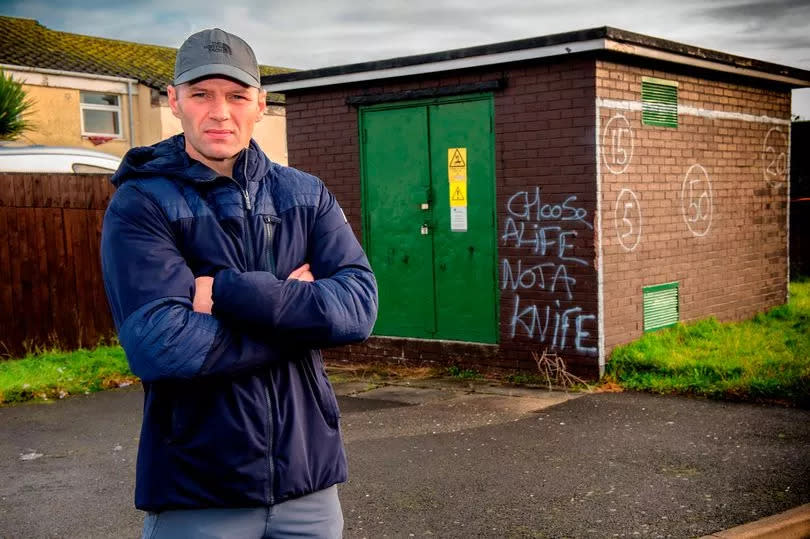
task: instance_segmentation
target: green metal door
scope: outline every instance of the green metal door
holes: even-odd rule
[[[491,131],[492,101],[491,96],[365,108],[361,110],[362,161],[366,249],[379,284],[380,308],[374,334],[493,343],[497,341],[497,294],[495,282],[494,165],[493,136]]]
[[[363,115],[364,141],[363,153],[366,175],[365,188],[365,238],[367,251],[378,281],[380,308],[374,331],[378,335],[429,337],[436,333],[434,305],[433,270],[433,249],[430,235],[421,235],[421,227],[427,217],[420,205],[428,199],[430,188],[430,173],[428,156],[424,148],[428,133],[427,110],[423,107],[383,110]]]
[[[496,309],[497,303],[495,276],[496,253],[494,215],[494,162],[491,131],[492,101],[488,99],[471,101],[430,105],[430,145],[432,186],[435,196],[433,241],[436,305],[436,321],[439,336],[446,339],[495,343],[497,333]],[[459,197],[450,192],[449,170],[454,154],[460,169],[466,169],[466,194],[463,201],[466,205],[455,208],[466,212],[467,221],[452,231],[450,199]],[[463,155],[456,153],[455,149],[464,149]]]

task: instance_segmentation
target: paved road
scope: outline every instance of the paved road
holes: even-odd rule
[[[345,537],[691,537],[711,533],[810,502],[810,411],[628,393],[586,395],[575,399],[565,394],[526,390],[509,397],[496,388],[481,388],[471,394],[441,385],[426,388],[389,386],[347,397],[357,387],[339,386],[343,426],[350,462],[350,481],[340,487],[346,522]],[[139,537],[141,514],[131,507],[135,455],[141,409],[141,392],[136,388],[67,399],[51,404],[30,404],[0,408],[0,537]]]

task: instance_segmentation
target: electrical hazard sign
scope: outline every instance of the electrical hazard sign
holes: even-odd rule
[[[450,166],[458,168],[459,167],[466,167],[466,148],[450,148],[449,151]]]
[[[448,148],[448,178],[450,182],[459,181],[467,181],[467,148]]]
[[[457,182],[450,182],[450,207],[467,207],[467,182]]]
[[[467,191],[467,148],[448,148],[448,170],[450,218],[451,231],[456,232],[466,232],[468,228],[467,215],[468,200]]]

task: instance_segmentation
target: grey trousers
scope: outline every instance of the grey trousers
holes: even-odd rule
[[[290,500],[270,507],[225,509],[172,510],[149,514],[145,517],[142,539],[213,538],[273,539],[290,537],[303,538],[341,538],[344,523],[336,485],[303,497]]]

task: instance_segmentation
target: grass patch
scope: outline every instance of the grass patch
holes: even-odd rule
[[[683,393],[725,399],[787,402],[810,409],[810,278],[791,282],[791,302],[743,322],[722,324],[712,318],[647,334],[633,343],[615,348],[607,365],[607,373],[597,390],[631,389],[665,393]],[[52,350],[30,354],[21,359],[0,361],[0,404],[39,399],[46,400],[93,392],[137,382],[138,378],[132,375],[121,346],[100,346],[92,350],[81,349],[69,352]],[[445,376],[467,381],[491,379],[487,374],[455,365],[443,369],[436,367],[410,367],[387,364],[362,364],[340,363],[328,365],[329,376],[333,383],[358,380],[378,384],[405,379],[421,379]],[[545,384],[547,379],[539,374],[515,373],[499,379],[514,384]]]
[[[68,352],[52,350],[30,354],[21,359],[0,361],[0,404],[20,402],[36,399],[43,400],[63,398],[69,395],[84,394],[135,383],[139,380],[131,372],[127,363],[123,349],[119,346],[100,346],[92,350],[82,349]]]
[[[484,378],[483,374],[474,369],[463,369],[457,365],[452,365],[446,368],[446,375],[450,377],[455,378],[462,380],[480,380]]]
[[[810,407],[810,280],[794,281],[790,286],[791,298],[789,303],[759,314],[750,320],[736,323],[721,323],[712,318],[686,325],[680,324],[670,329],[649,333],[633,343],[615,348],[607,365],[606,382],[619,384],[622,388],[663,393],[684,393],[716,398],[763,401],[785,401],[803,407]]]
[[[506,383],[517,385],[541,385],[546,381],[541,376],[533,374],[527,374],[523,372],[514,372],[506,375],[503,379]]]

